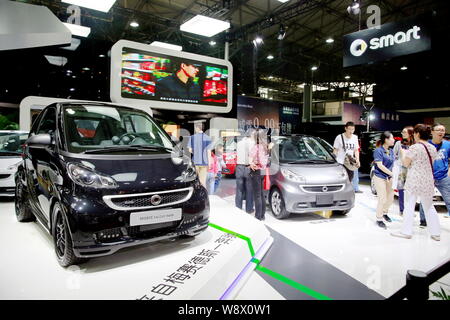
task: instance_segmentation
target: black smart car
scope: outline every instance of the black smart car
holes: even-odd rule
[[[56,103],[45,108],[34,122],[24,149],[24,159],[15,176],[16,184],[15,208],[18,221],[37,221],[44,226],[53,237],[57,259],[61,266],[76,264],[88,258],[112,254],[122,248],[155,241],[182,236],[195,236],[208,227],[209,203],[207,191],[200,183],[190,158],[183,153],[147,112],[133,108],[108,104],[66,103]]]

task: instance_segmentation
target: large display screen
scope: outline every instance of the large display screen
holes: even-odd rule
[[[222,112],[227,112],[231,109],[232,71],[231,64],[227,61],[210,57],[175,51],[157,47],[120,40],[121,45],[112,47],[116,54],[112,56],[112,72],[111,97],[114,102],[126,101],[130,103],[146,104],[153,108],[193,111]]]
[[[123,48],[122,58],[121,91],[122,97],[176,102],[197,104],[199,103],[220,106],[226,106],[227,102],[227,91],[228,67],[211,64],[184,58],[135,50],[130,48]]]

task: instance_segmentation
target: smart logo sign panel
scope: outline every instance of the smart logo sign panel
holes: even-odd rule
[[[431,49],[431,32],[429,27],[430,23],[427,17],[421,16],[397,22],[384,24],[378,29],[368,29],[349,34],[344,36],[344,45],[343,66],[348,67],[373,62],[386,60],[394,57],[416,53]]]
[[[226,113],[232,109],[232,66],[230,62],[225,60],[162,48],[124,40],[120,40],[113,47],[111,51],[111,100],[114,102],[145,106],[158,109],[165,109],[189,111]]]

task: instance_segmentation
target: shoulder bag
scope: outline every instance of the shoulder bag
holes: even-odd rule
[[[344,149],[345,155],[344,161],[344,165],[348,170],[353,171],[357,170],[358,169],[357,162],[354,156],[347,154],[343,134],[341,134],[342,144]]]
[[[431,167],[432,175],[434,171],[433,166],[433,162],[431,158],[431,156],[429,152],[427,147],[425,146],[426,145],[420,142],[421,146],[422,144],[425,149],[427,153],[429,160],[429,162]]]

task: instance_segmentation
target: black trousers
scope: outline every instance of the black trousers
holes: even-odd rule
[[[247,213],[253,212],[253,190],[249,175],[250,171],[250,168],[244,165],[236,165],[236,192],[235,203],[236,207],[242,209],[243,201],[245,198],[246,202],[246,207],[245,209]]]
[[[260,220],[264,219],[265,213],[265,209],[266,207],[265,200],[263,192],[263,183],[264,175],[262,175],[260,170],[256,170],[258,171],[251,171],[250,174],[250,180],[252,184],[253,190],[253,195],[255,206],[255,217]]]

